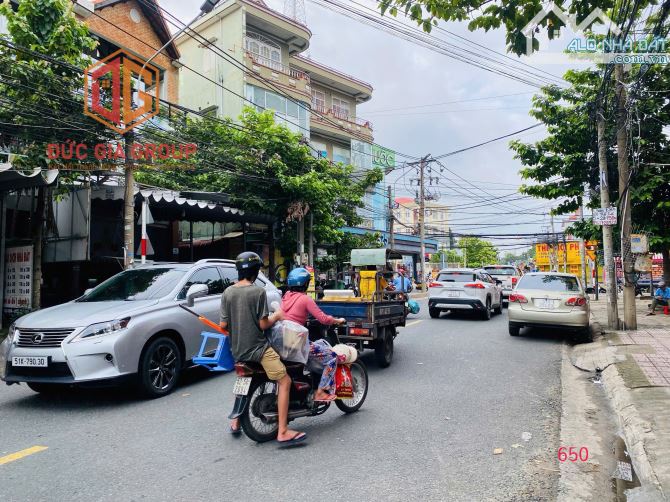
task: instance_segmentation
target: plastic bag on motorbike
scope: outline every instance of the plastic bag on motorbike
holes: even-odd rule
[[[271,330],[270,337],[270,343],[273,348],[279,355],[282,360],[306,364],[308,359],[310,347],[309,343],[308,328],[289,320],[285,320],[275,323]]]

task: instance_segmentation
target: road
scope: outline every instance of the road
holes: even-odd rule
[[[52,398],[36,395],[25,386],[0,387],[0,458],[38,445],[48,448],[0,465],[0,501],[52,500],[66,501],[117,500],[352,500],[554,500],[558,488],[556,457],[560,411],[561,338],[536,335],[514,338],[507,334],[506,313],[484,322],[463,316],[429,319],[424,300],[420,315],[413,316],[396,340],[395,360],[390,368],[378,369],[370,353],[364,356],[370,372],[370,392],[361,411],[347,417],[334,407],[321,417],[296,420],[292,425],[310,434],[306,445],[282,450],[274,443],[256,444],[245,438],[236,439],[227,434],[226,416],[232,405],[233,374],[211,376],[198,370],[190,372],[172,396],[146,402],[119,390],[78,391]],[[521,434],[532,434],[527,442]]]

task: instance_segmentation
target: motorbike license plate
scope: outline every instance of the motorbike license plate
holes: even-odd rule
[[[251,377],[237,377],[233,390],[233,394],[236,395],[246,396],[248,394],[250,386],[252,379]]]
[[[48,367],[48,356],[12,356],[12,366],[21,367]]]
[[[458,297],[460,296],[460,292],[458,291],[447,291],[447,297]]]
[[[545,309],[550,309],[554,308],[554,302],[553,300],[545,299],[537,299],[539,300],[535,300],[535,303],[538,308]]]

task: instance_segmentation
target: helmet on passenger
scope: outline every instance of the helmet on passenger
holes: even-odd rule
[[[236,257],[235,264],[238,274],[238,279],[240,280],[247,279],[253,281],[257,277],[263,262],[259,255],[253,252],[243,252]]]
[[[235,263],[237,271],[244,270],[252,268],[260,268],[263,262],[259,255],[253,252],[243,252],[236,257]]]
[[[286,283],[289,288],[302,288],[306,289],[309,283],[311,276],[309,272],[304,268],[296,268],[289,273],[287,279],[287,283]]]

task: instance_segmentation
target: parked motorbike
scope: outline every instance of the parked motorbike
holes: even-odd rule
[[[277,384],[269,379],[260,364],[252,363],[236,363],[235,368],[237,376],[233,391],[236,396],[233,412],[228,417],[232,419],[239,418],[242,430],[251,439],[258,442],[266,442],[276,438],[278,430]],[[285,362],[287,371],[292,380],[289,402],[288,422],[297,418],[321,415],[329,409],[331,402],[314,402],[314,395],[318,387],[321,375],[307,372],[305,366],[299,363]],[[353,392],[353,397],[346,399],[339,398],[332,402],[344,413],[352,413],[357,411],[366,399],[368,388],[368,373],[363,361],[358,360],[350,364]]]

